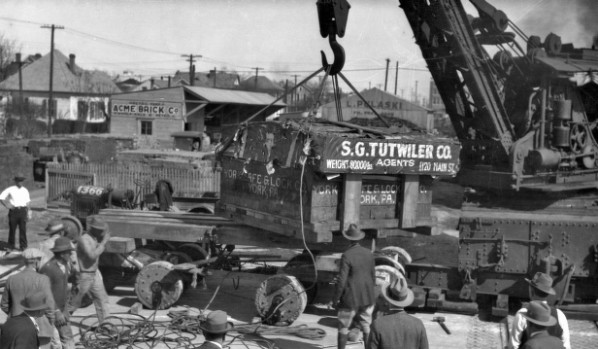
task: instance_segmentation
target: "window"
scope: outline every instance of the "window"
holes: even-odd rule
[[[141,121],[141,125],[140,123],[141,129],[141,135],[152,135],[152,121]]]

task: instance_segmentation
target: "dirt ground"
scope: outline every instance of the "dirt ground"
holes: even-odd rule
[[[218,309],[226,311],[237,327],[242,327],[255,320],[256,312],[254,302],[255,291],[269,275],[241,272],[214,271],[207,280],[205,289],[201,287],[187,289],[175,306],[170,309],[157,311],[142,309],[139,314],[143,319],[154,319],[145,323],[151,325],[152,333],[143,340],[128,345],[122,344],[118,348],[191,348],[199,346],[205,340],[201,334],[181,333],[167,327],[173,322],[169,315],[179,311],[185,311],[193,315]],[[507,326],[512,320],[512,315],[501,321],[491,318],[483,313],[474,316],[444,313],[433,313],[417,311],[411,314],[422,320],[426,329],[431,348],[462,349],[493,348],[502,349],[506,346]],[[300,325],[323,330],[325,334],[322,339],[305,339],[292,334],[243,334],[233,331],[227,337],[228,348],[265,348],[298,349],[336,348],[336,313],[325,306],[331,297],[332,287],[323,285],[315,300],[292,325],[292,329]],[[433,214],[437,221],[437,226],[432,235],[426,238],[431,247],[445,251],[439,254],[445,262],[454,257],[446,254],[453,253],[456,260],[457,236],[456,230],[462,193],[460,187],[446,183],[437,183],[434,189],[435,196]],[[114,316],[109,321],[117,326],[127,318],[140,316],[130,314],[131,308],[137,301],[132,280],[130,284],[117,287],[110,294],[109,310]],[[36,234],[44,229],[47,222],[58,216],[45,210],[44,188],[33,188],[32,193],[33,220],[28,224],[30,246],[35,246],[43,237]],[[570,320],[572,348],[595,348],[598,341],[598,331],[593,322]],[[92,305],[74,312],[72,319],[72,327],[81,348],[80,338],[95,321],[95,309]],[[7,241],[6,210],[2,208],[0,212],[0,241]],[[451,334],[445,333],[438,323],[431,320],[436,316],[444,316]],[[433,262],[433,256],[414,254],[413,258]],[[356,342],[348,344],[347,349],[364,348],[363,343]],[[9,262],[0,262],[0,271],[5,269]],[[5,314],[0,314],[0,323],[4,322]],[[172,341],[179,337],[179,344]]]

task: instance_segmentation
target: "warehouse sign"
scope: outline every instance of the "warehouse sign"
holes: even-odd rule
[[[113,101],[112,103],[111,112],[112,116],[138,117],[157,118],[161,118],[180,119],[182,115],[182,107],[181,103],[177,103],[146,101]]]
[[[432,139],[410,138],[400,139],[385,139],[375,140],[331,138],[326,143],[320,163],[321,171],[331,173],[369,173],[392,174],[400,173],[407,174],[455,175],[459,167],[459,160],[460,144],[449,140],[442,142]]]

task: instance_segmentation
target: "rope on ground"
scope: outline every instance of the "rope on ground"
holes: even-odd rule
[[[236,331],[243,334],[254,333],[252,334],[267,335],[294,335],[303,338],[313,340],[318,340],[324,338],[326,335],[326,331],[320,328],[310,327],[304,324],[296,326],[286,327],[271,326],[260,324],[255,325],[244,325],[235,327]]]

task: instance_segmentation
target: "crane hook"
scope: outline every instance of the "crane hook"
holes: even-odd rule
[[[329,64],[325,54],[322,50],[321,52],[322,64],[326,71],[329,71],[329,75],[333,76],[337,74],[341,71],[344,66],[345,62],[345,53],[344,49],[336,40],[335,35],[329,35],[329,40],[330,46],[334,55],[334,60],[332,64]]]

